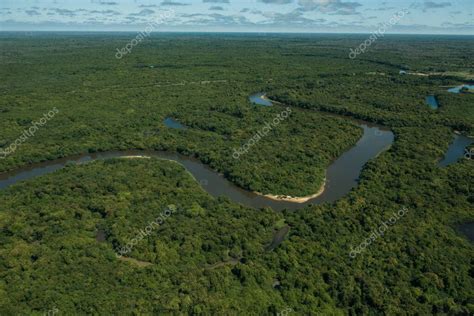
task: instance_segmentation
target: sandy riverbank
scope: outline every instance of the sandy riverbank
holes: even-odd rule
[[[261,194],[263,193],[257,192],[253,192],[256,194],[267,197],[267,198],[278,201],[284,201],[296,203],[304,203],[323,194],[325,190],[326,180],[325,178],[324,181],[320,189],[317,193],[310,195],[302,197],[296,197],[285,195]]]
[[[151,159],[151,157],[150,156],[138,155],[135,155],[131,156],[120,156],[120,158],[125,159]]]

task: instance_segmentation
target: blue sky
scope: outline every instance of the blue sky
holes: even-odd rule
[[[18,30],[23,31],[66,31],[70,30],[89,31],[141,31],[150,21],[159,23],[154,31],[182,31],[303,32],[369,33],[377,30],[381,24],[389,22],[393,15],[404,9],[408,12],[387,29],[387,33],[450,34],[467,34],[474,35],[474,0],[393,0],[389,1],[377,0],[198,0],[70,0],[1,0],[0,5],[0,31]]]

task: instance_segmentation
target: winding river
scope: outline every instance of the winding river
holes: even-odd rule
[[[288,209],[295,210],[310,204],[316,204],[336,201],[348,193],[352,188],[356,187],[361,170],[365,164],[391,145],[394,139],[393,133],[388,128],[353,119],[363,130],[363,135],[356,145],[337,158],[327,169],[325,190],[322,194],[303,203],[276,200],[250,192],[238,187],[226,179],[222,175],[203,164],[197,159],[170,152],[156,151],[140,151],[136,150],[124,151],[113,151],[90,154],[85,154],[34,164],[12,171],[0,174],[0,189],[3,189],[20,181],[29,179],[53,172],[64,167],[67,163],[83,163],[98,160],[131,156],[147,156],[175,161],[184,166],[200,184],[204,190],[214,197],[225,196],[237,203],[256,208],[270,207],[276,210]]]
[[[0,174],[0,189],[4,189],[18,182],[53,172],[64,167],[69,163],[84,163],[96,160],[134,156],[147,156],[174,161],[184,166],[194,177],[205,191],[214,197],[225,196],[235,202],[254,208],[270,207],[276,210],[290,209],[295,210],[311,204],[319,204],[325,202],[333,202],[341,198],[357,185],[360,172],[365,164],[391,145],[394,140],[394,135],[389,129],[378,125],[345,117],[360,125],[363,130],[363,135],[353,147],[334,160],[327,170],[325,189],[322,194],[303,203],[288,201],[276,200],[239,188],[221,175],[196,159],[175,153],[160,151],[141,151],[137,150],[121,151],[112,151],[90,154],[84,154],[30,165],[8,172]],[[463,155],[464,148],[474,140],[464,136],[458,135],[450,146],[444,158],[438,165],[445,166],[455,162]],[[251,96],[250,101],[267,106],[272,106],[271,101],[265,98],[263,92]],[[175,121],[168,120],[166,125],[172,128],[181,128],[182,125],[177,126]]]

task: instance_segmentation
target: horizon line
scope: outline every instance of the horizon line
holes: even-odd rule
[[[154,31],[150,34],[157,33],[165,34],[170,33],[193,33],[197,34],[201,33],[214,34],[268,34],[289,34],[310,35],[314,34],[345,35],[369,35],[374,32],[311,32],[289,31],[282,32],[280,31],[192,31],[194,30],[186,31],[180,30],[182,31]],[[0,33],[22,33],[26,32],[31,33],[137,33],[140,31],[134,30],[0,30]],[[407,35],[430,36],[474,36],[474,34],[434,33],[406,33],[388,32],[384,35]]]

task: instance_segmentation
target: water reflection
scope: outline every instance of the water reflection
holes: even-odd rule
[[[183,125],[172,118],[169,117],[165,119],[163,123],[168,127],[170,128],[177,129],[186,129],[186,126]]]
[[[350,119],[363,129],[363,135],[356,144],[333,162],[327,169],[325,189],[322,194],[303,203],[276,200],[250,192],[236,186],[221,175],[199,161],[193,158],[174,153],[159,151],[113,151],[91,154],[87,154],[45,162],[28,166],[11,172],[0,174],[0,189],[3,189],[17,182],[53,172],[65,166],[69,163],[82,163],[94,160],[98,160],[128,156],[142,155],[176,161],[185,167],[194,177],[204,190],[214,197],[225,196],[237,203],[256,208],[270,207],[276,210],[288,209],[293,210],[299,209],[307,205],[336,201],[357,186],[359,176],[364,165],[392,144],[394,140],[394,134],[387,128],[358,120]],[[263,98],[265,93],[256,93],[250,97],[252,102],[271,107],[271,101]],[[168,117],[164,123],[171,128],[184,128],[186,127]]]
[[[453,142],[449,146],[447,151],[443,159],[439,162],[439,166],[444,167],[457,162],[460,158],[464,158],[465,152],[466,147],[473,143],[474,143],[474,139],[466,136],[462,135],[455,134]]]
[[[463,85],[457,86],[449,89],[446,91],[453,93],[460,93],[463,88],[465,88],[469,90],[474,90],[474,85],[465,84]]]
[[[265,97],[265,93],[261,92],[260,92],[250,95],[249,98],[250,102],[259,105],[267,106],[271,106],[273,105],[272,102]]]
[[[142,155],[176,161],[185,167],[195,178],[205,191],[214,197],[225,196],[237,203],[256,208],[270,207],[276,210],[288,209],[295,210],[310,204],[317,204],[325,202],[332,202],[342,197],[357,185],[358,178],[364,164],[385,149],[393,142],[394,137],[392,132],[368,124],[362,125],[364,132],[362,137],[355,146],[346,152],[332,163],[327,170],[325,191],[319,196],[304,203],[299,203],[273,200],[239,188],[206,165],[195,159],[175,153],[159,151],[114,151],[82,155],[39,163],[6,173],[0,174],[0,190],[18,182],[50,173],[62,168],[71,163],[82,163],[91,161],[130,156]]]
[[[428,95],[425,100],[427,104],[428,104],[430,108],[434,109],[438,109],[439,105],[437,100],[435,96],[433,95]]]

